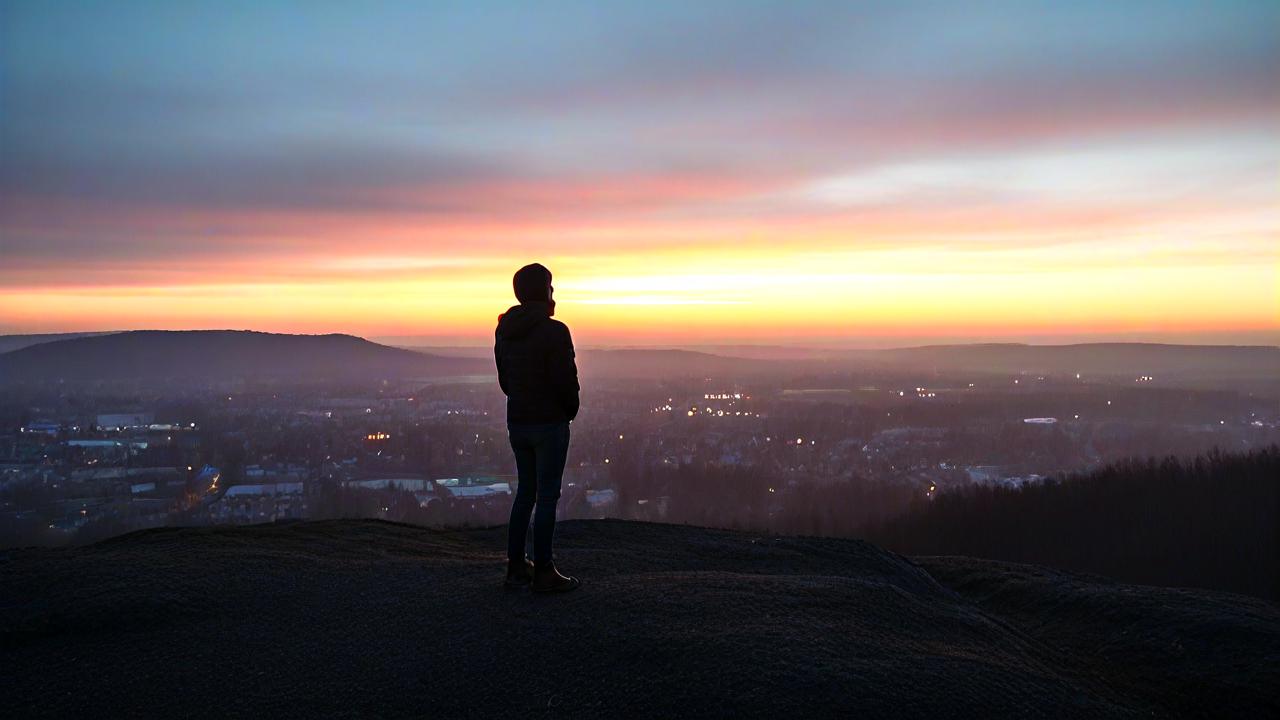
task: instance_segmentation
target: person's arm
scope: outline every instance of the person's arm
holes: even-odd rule
[[[495,341],[494,351],[495,363],[497,370],[498,381],[501,389],[504,394],[509,396],[503,366],[500,355],[500,341]]]
[[[574,350],[569,328],[562,323],[556,323],[557,331],[550,353],[548,367],[552,385],[563,409],[570,420],[575,418],[579,410],[580,403],[579,396],[580,386],[578,381]]]

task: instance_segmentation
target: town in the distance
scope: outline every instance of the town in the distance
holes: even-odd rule
[[[1129,457],[1193,456],[1211,450],[1246,451],[1280,442],[1280,348],[1103,344],[1062,346],[976,345],[845,352],[776,348],[578,350],[583,409],[575,420],[561,503],[561,518],[622,518],[812,534],[842,527],[881,524],[945,493],[976,485],[1020,485],[1057,481]],[[505,521],[515,480],[504,420],[504,398],[495,381],[489,348],[392,348],[345,336],[305,336],[307,348],[287,344],[300,336],[181,332],[5,337],[0,360],[0,537],[3,546],[79,544],[145,528],[359,517],[432,525],[496,525]]]

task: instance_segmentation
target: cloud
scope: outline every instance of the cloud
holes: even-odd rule
[[[994,204],[1021,203],[1105,205],[1166,203],[1191,198],[1237,194],[1242,184],[1258,203],[1266,199],[1256,191],[1271,186],[1275,167],[1280,164],[1280,144],[1272,133],[1241,131],[1225,138],[1205,133],[1170,137],[1150,136],[1064,148],[1035,148],[1022,153],[971,154],[884,165],[814,180],[791,196],[797,199],[838,206],[869,206],[920,201],[936,204]]]
[[[306,283],[372,276],[432,280],[452,272],[478,278],[519,253],[574,261],[578,268],[677,250],[777,264],[802,254],[855,253],[884,249],[944,247],[977,259],[989,252],[1110,241],[1125,245],[1115,264],[1148,255],[1174,264],[1241,251],[1254,259],[1275,231],[1273,177],[1280,140],[1280,5],[1267,2],[1084,2],[915,2],[381,3],[361,7],[316,3],[304,12],[261,3],[4,3],[0,10],[0,278],[7,287],[128,286],[244,281]],[[599,292],[598,302],[688,300],[686,295],[642,287]]]
[[[561,2],[538,8],[429,8],[392,3],[351,15],[332,7],[301,18],[268,7],[221,11],[211,4],[163,14],[139,5],[102,10],[15,5],[3,49],[0,192],[85,201],[278,210],[319,207],[363,211],[402,211],[403,189],[414,191],[411,209],[447,213],[491,212],[481,201],[418,191],[491,179],[548,186],[668,174],[675,168],[705,168],[727,177],[824,176],[858,162],[881,163],[924,156],[1154,128],[1275,118],[1280,102],[1280,44],[1269,30],[1280,13],[1265,3],[1227,6],[997,3],[963,10],[929,2],[875,5],[727,3],[599,7]]]

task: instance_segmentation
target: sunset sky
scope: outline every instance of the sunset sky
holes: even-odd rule
[[[152,328],[231,328],[420,339],[425,344],[484,344],[511,298],[511,272],[534,260],[554,270],[558,309],[579,345],[741,342],[876,346],[945,341],[1145,340],[1280,344],[1280,2],[1240,2],[532,2],[0,2],[0,333]]]

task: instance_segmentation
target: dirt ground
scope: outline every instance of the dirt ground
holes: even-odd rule
[[[494,717],[1116,717],[1275,716],[1280,710],[1280,606],[1243,596],[1127,585],[1034,567],[960,558],[903,558],[856,540],[780,537],[680,526],[602,520],[561,522],[557,530],[557,562],[585,582],[581,590],[558,597],[502,588],[504,528],[439,531],[375,521],[332,521],[231,528],[161,529],[136,533],[85,548],[0,551],[0,665],[9,717]]]

